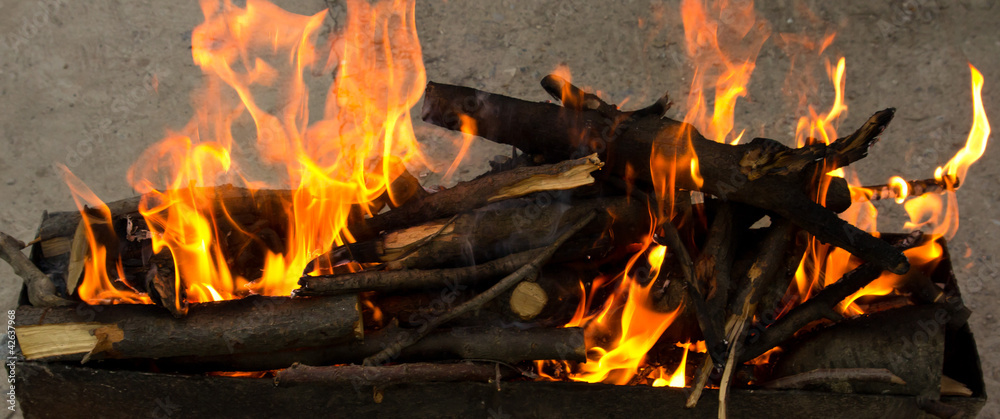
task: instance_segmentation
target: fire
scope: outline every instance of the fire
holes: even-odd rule
[[[981,92],[984,81],[982,75],[975,67],[970,64],[973,105],[973,122],[966,144],[943,168],[939,168],[935,173],[935,178],[939,181],[946,181],[958,187],[964,179],[970,166],[984,154],[990,131],[989,123],[983,107]]]
[[[666,253],[666,247],[647,243],[643,251],[636,254],[629,262],[628,266],[617,282],[618,286],[611,297],[606,300],[598,312],[589,316],[584,314],[589,301],[581,300],[581,308],[577,312],[582,318],[574,318],[567,327],[584,326],[589,358],[587,363],[579,365],[579,370],[571,374],[569,378],[576,381],[622,384],[629,382],[643,362],[647,353],[679,313],[680,308],[670,313],[658,312],[652,305],[650,293]],[[638,282],[646,278],[637,278],[633,269],[640,256],[647,253],[650,270],[647,286]],[[598,346],[599,341],[610,340],[610,345]]]
[[[734,125],[734,112],[737,99],[747,95],[746,87],[755,68],[756,57],[769,35],[769,29],[765,20],[756,18],[753,1],[742,2],[714,1],[710,4],[702,0],[684,0],[681,5],[687,53],[694,63],[695,68],[687,103],[688,111],[683,121],[695,125],[705,137],[720,142],[738,142],[742,132],[729,141]],[[709,89],[714,90],[714,107],[710,116],[703,91]],[[739,42],[725,42],[730,38],[720,39],[720,29]],[[724,12],[726,17],[725,23],[719,18]]]
[[[228,2],[202,1],[205,21],[192,32],[192,58],[204,73],[204,85],[195,97],[199,107],[186,127],[151,147],[129,170],[129,182],[144,195],[139,209],[151,231],[154,252],[170,251],[177,268],[175,282],[191,302],[237,298],[247,294],[288,295],[309,262],[332,247],[353,240],[346,222],[351,211],[378,212],[370,204],[384,194],[399,201],[389,186],[404,163],[422,161],[410,121],[410,109],[418,102],[426,81],[414,19],[414,2],[406,0],[384,1],[373,4],[360,0],[349,0],[347,27],[322,49],[315,47],[326,11],[309,16],[293,14],[263,0],[248,0],[245,9]],[[229,234],[245,234],[260,242],[256,234],[232,219],[234,212],[210,185],[235,182],[252,188],[277,187],[292,190],[282,201],[287,223],[282,234],[283,248],[267,248],[261,273],[244,276],[232,272],[227,262],[226,244]],[[95,303],[103,301],[135,302],[143,299],[113,286],[115,275],[102,268],[107,249],[88,234],[91,261],[78,292],[84,301]],[[335,80],[327,92],[324,113],[311,119],[308,75],[335,73]],[[70,182],[77,201],[102,210],[102,218],[111,218],[105,206],[79,182]],[[256,126],[256,143],[242,148],[235,134],[247,121],[247,114]],[[268,173],[252,172],[254,160],[279,172],[280,183],[266,181]]]

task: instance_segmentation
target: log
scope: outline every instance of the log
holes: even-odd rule
[[[826,287],[815,296],[790,311],[761,333],[750,337],[751,342],[747,342],[745,349],[740,357],[740,362],[746,362],[789,339],[799,330],[812,322],[825,318],[838,320],[841,316],[832,309],[845,299],[881,276],[883,269],[871,263],[865,263],[847,273],[835,283]],[[895,245],[901,249],[906,249],[916,244],[922,233],[917,231]]]
[[[512,292],[509,302],[509,307],[513,313],[523,320],[529,320],[533,319],[540,314],[548,303],[549,298],[547,292],[537,283],[530,281],[523,281],[516,286]]]
[[[818,369],[777,379],[761,384],[762,387],[770,389],[801,389],[820,385],[828,387],[835,386],[839,387],[850,386],[850,381],[882,382],[902,385],[906,385],[905,381],[888,370],[883,368],[841,368],[839,369]]]
[[[591,173],[604,165],[595,155],[585,157],[542,166],[522,167],[485,176],[470,181],[462,182],[451,188],[421,197],[417,197],[401,207],[374,216],[350,227],[350,231],[360,240],[373,237],[380,232],[396,230],[476,209],[498,200],[516,198],[540,191],[563,190],[570,189],[594,183]]]
[[[30,360],[86,361],[100,359],[162,358],[184,356],[203,356],[276,351],[286,349],[321,346],[348,342],[363,338],[361,318],[355,294],[334,297],[298,298],[250,296],[243,299],[191,305],[185,318],[177,319],[159,307],[148,305],[79,306],[62,308],[48,308],[22,306],[17,309],[17,340],[25,357]]]
[[[411,363],[387,366],[363,366],[355,365],[333,366],[310,366],[302,364],[294,364],[288,368],[277,372],[274,378],[275,387],[292,387],[300,385],[331,385],[378,386],[394,384],[425,382],[466,382],[470,381],[489,382],[501,375],[496,364],[461,362],[459,363]]]
[[[387,292],[397,292],[463,286],[468,286],[479,282],[497,278],[512,272],[530,261],[535,252],[526,250],[481,264],[459,268],[422,270],[412,269],[393,271],[368,271],[336,275],[306,276],[299,279],[300,288],[295,291],[296,295],[310,296],[315,295],[332,295],[370,291]]]
[[[818,369],[863,368],[886,368],[904,381],[905,385],[870,382],[852,382],[849,387],[839,391],[876,394],[908,394],[935,399],[939,397],[944,356],[945,324],[937,320],[938,312],[946,310],[940,305],[933,304],[918,306],[908,306],[842,321],[829,327],[809,332],[788,345],[774,364],[773,378],[786,377]],[[836,387],[827,389],[837,391]]]
[[[807,194],[819,183],[812,178],[813,168],[821,161],[825,172],[865,157],[869,147],[893,117],[894,109],[887,109],[874,114],[858,131],[829,145],[815,144],[798,149],[790,149],[772,140],[756,139],[750,143],[734,146],[707,140],[688,124],[655,116],[632,117],[622,112],[609,116],[593,109],[574,110],[547,103],[534,103],[468,88],[430,82],[426,89],[422,117],[424,121],[453,130],[460,129],[462,117],[477,121],[477,135],[495,142],[512,145],[526,152],[541,155],[549,162],[597,152],[605,162],[607,174],[629,179],[633,177],[652,185],[671,179],[671,187],[702,191],[722,198],[745,203],[773,212],[792,221],[821,240],[845,249],[857,256],[897,273],[905,273],[909,267],[906,257],[896,249],[838,218],[835,213],[812,201]],[[828,197],[826,202],[851,201],[842,188],[830,188],[842,195]],[[692,159],[697,155],[699,176],[692,175]],[[653,173],[652,166],[661,168],[663,172]]]
[[[563,231],[551,244],[544,248],[539,249],[530,262],[502,279],[485,291],[458,305],[441,315],[433,318],[416,330],[400,330],[396,328],[390,328],[396,336],[393,343],[378,353],[365,359],[365,365],[380,365],[396,357],[401,350],[415,343],[426,336],[431,331],[467,312],[477,309],[486,303],[492,300],[529,276],[537,275],[543,265],[547,264],[557,250],[571,237],[576,234],[597,217],[594,211],[583,214]]]
[[[490,326],[486,327],[466,327],[436,330],[414,344],[403,349],[393,361],[400,362],[419,362],[472,359],[498,361],[508,363],[537,360],[564,360],[586,362],[586,346],[582,328],[538,328],[522,329]],[[311,365],[358,364],[392,343],[396,335],[380,330],[366,335],[363,341],[355,341],[336,345],[260,353],[229,354],[217,356],[193,356],[164,359],[157,363],[158,368],[171,371],[256,371],[286,368],[296,362]]]
[[[569,243],[554,257],[553,261],[576,260],[587,257],[602,257],[615,246],[622,247],[640,241],[648,232],[649,214],[644,203],[624,197],[583,200],[567,205],[557,201],[548,201],[544,206],[531,202],[526,205],[513,201],[504,201],[449,220],[440,220],[383,235],[378,239],[345,245],[352,259],[364,263],[387,263],[387,269],[421,269],[480,264],[502,257],[552,244],[561,229],[584,215],[597,211],[597,219],[583,230],[576,240]],[[604,237],[613,238],[614,242],[602,242]]]

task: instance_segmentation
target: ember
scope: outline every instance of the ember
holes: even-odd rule
[[[341,31],[324,40],[320,32],[328,11],[296,15],[263,0],[247,0],[246,7],[204,0],[204,21],[191,35],[193,61],[205,75],[190,122],[146,150],[126,175],[139,197],[106,203],[66,166],[62,170],[79,210],[45,216],[29,262],[6,235],[3,254],[25,279],[29,303],[17,309],[19,350],[28,367],[73,362],[97,369],[168,373],[249,382],[273,379],[275,387],[344,386],[371,388],[374,404],[382,403],[385,388],[408,383],[489,382],[498,389],[520,381],[545,386],[576,382],[685,389],[684,405],[696,408],[705,388],[716,394],[719,417],[726,417],[730,400],[745,401],[744,389],[802,389],[909,397],[934,414],[954,412],[941,396],[972,391],[954,377],[954,342],[966,338],[968,313],[951,273],[945,242],[958,232],[957,190],[985,149],[991,131],[982,102],[983,77],[971,64],[973,123],[964,147],[923,181],[891,176],[885,185],[864,186],[849,165],[861,163],[881,135],[891,136],[895,108],[878,110],[853,130],[839,129],[847,114],[847,57],[825,62],[834,95],[828,111],[809,110],[796,123],[793,148],[768,138],[748,138],[735,113],[739,98],[746,96],[761,48],[775,33],[750,3],[687,1],[681,3],[686,52],[695,65],[683,112],[673,112],[669,95],[636,110],[625,111],[595,91],[574,85],[570,69],[562,65],[540,82],[557,103],[532,102],[462,86],[427,82],[412,2],[347,0],[348,18]],[[410,172],[428,169],[452,178],[478,138],[514,147],[511,155],[495,158],[488,173],[448,188],[430,189]],[[451,158],[443,163],[423,155],[410,114],[422,97],[420,117],[430,129],[455,131]],[[880,234],[874,201],[891,198],[909,214],[908,234]],[[837,38],[833,32],[819,38],[776,34],[820,56]],[[326,98],[309,98],[311,74],[333,74]],[[248,145],[236,134],[243,114],[255,123],[256,142]]]

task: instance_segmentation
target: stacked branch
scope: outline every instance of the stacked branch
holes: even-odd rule
[[[138,216],[139,198],[111,203],[107,246],[114,249],[109,264],[126,255],[141,255],[141,266],[125,267],[126,274],[142,278],[140,288],[162,307],[124,305],[79,309],[41,307],[61,304],[46,282],[34,277],[33,305],[19,308],[19,340],[28,359],[85,361],[155,360],[160,369],[182,371],[287,369],[278,373],[278,385],[359,383],[377,385],[396,382],[501,378],[496,364],[428,364],[432,361],[481,360],[509,363],[548,359],[586,361],[583,330],[557,327],[582,304],[580,290],[599,274],[618,275],[649,238],[669,248],[654,285],[654,308],[664,312],[682,311],[663,336],[705,340],[709,350],[702,360],[689,404],[693,404],[714,370],[723,370],[721,404],[739,365],[776,346],[788,344],[806,325],[834,316],[832,307],[886,271],[902,274],[910,269],[903,251],[912,241],[893,244],[855,228],[836,216],[853,202],[845,181],[824,174],[862,159],[893,116],[892,108],[875,113],[857,131],[830,144],[813,144],[793,149],[762,137],[736,146],[708,141],[692,126],[663,116],[670,105],[666,96],[647,108],[626,112],[552,75],[542,85],[563,104],[529,102],[464,87],[428,83],[422,116],[429,123],[457,131],[463,120],[475,121],[479,136],[523,150],[534,164],[493,173],[429,194],[404,169],[381,204],[358,209],[347,222],[352,243],[334,248],[314,260],[307,270],[334,273],[303,276],[292,298],[259,297],[209,304],[189,304],[175,285],[173,259],[168,252],[152,255],[136,231],[148,228]],[[239,250],[227,256],[247,272],[259,271],[262,250],[280,253],[288,221],[285,204],[291,200],[291,191],[252,191],[229,186],[206,190],[217,197],[215,210],[234,224],[225,246]],[[844,249],[867,263],[759,334],[752,320],[777,306],[811,237]],[[79,230],[95,221],[78,213],[60,213],[46,218],[38,234],[42,265],[58,256],[80,261]],[[854,376],[885,381],[877,365],[813,365],[812,369],[864,369]],[[924,302],[939,302],[943,297],[934,284],[924,280],[910,292]],[[80,270],[62,266],[70,296]],[[347,273],[333,268],[348,261],[365,269]],[[751,228],[765,216],[771,217],[769,227]],[[814,373],[795,380],[815,381]],[[588,272],[583,281],[573,270]],[[692,204],[698,191],[704,199]]]

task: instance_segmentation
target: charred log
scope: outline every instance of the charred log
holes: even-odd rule
[[[17,309],[18,328],[16,332],[22,352],[27,359],[87,361],[93,359],[161,358],[183,356],[207,356],[228,354],[269,352],[287,349],[328,345],[362,339],[362,326],[356,295],[309,298],[262,297],[254,296],[236,300],[191,305],[187,317],[178,320],[159,307],[148,305],[81,306],[61,308],[22,306]]]
[[[759,139],[747,144],[732,146],[705,139],[690,125],[668,119],[651,116],[635,118],[620,112],[608,116],[596,110],[564,108],[553,104],[529,102],[467,88],[430,82],[426,90],[422,118],[426,121],[450,129],[459,129],[462,116],[477,122],[477,134],[495,142],[513,145],[529,153],[544,155],[549,162],[597,152],[606,163],[608,174],[624,178],[635,178],[653,184],[673,178],[672,187],[701,191],[768,210],[789,219],[821,240],[843,248],[855,255],[897,273],[905,273],[910,266],[902,253],[883,242],[841,220],[832,212],[809,199],[810,185],[816,184],[811,174],[818,161],[822,161],[826,170],[846,165],[863,157],[893,116],[894,110],[889,109],[875,113],[858,131],[829,145],[815,144],[798,149],[790,149],[772,140]],[[825,202],[849,203],[848,196],[829,196]],[[692,175],[692,159],[697,156],[700,176]],[[661,166],[670,173],[653,173],[651,166]],[[842,194],[846,188],[834,188]]]

